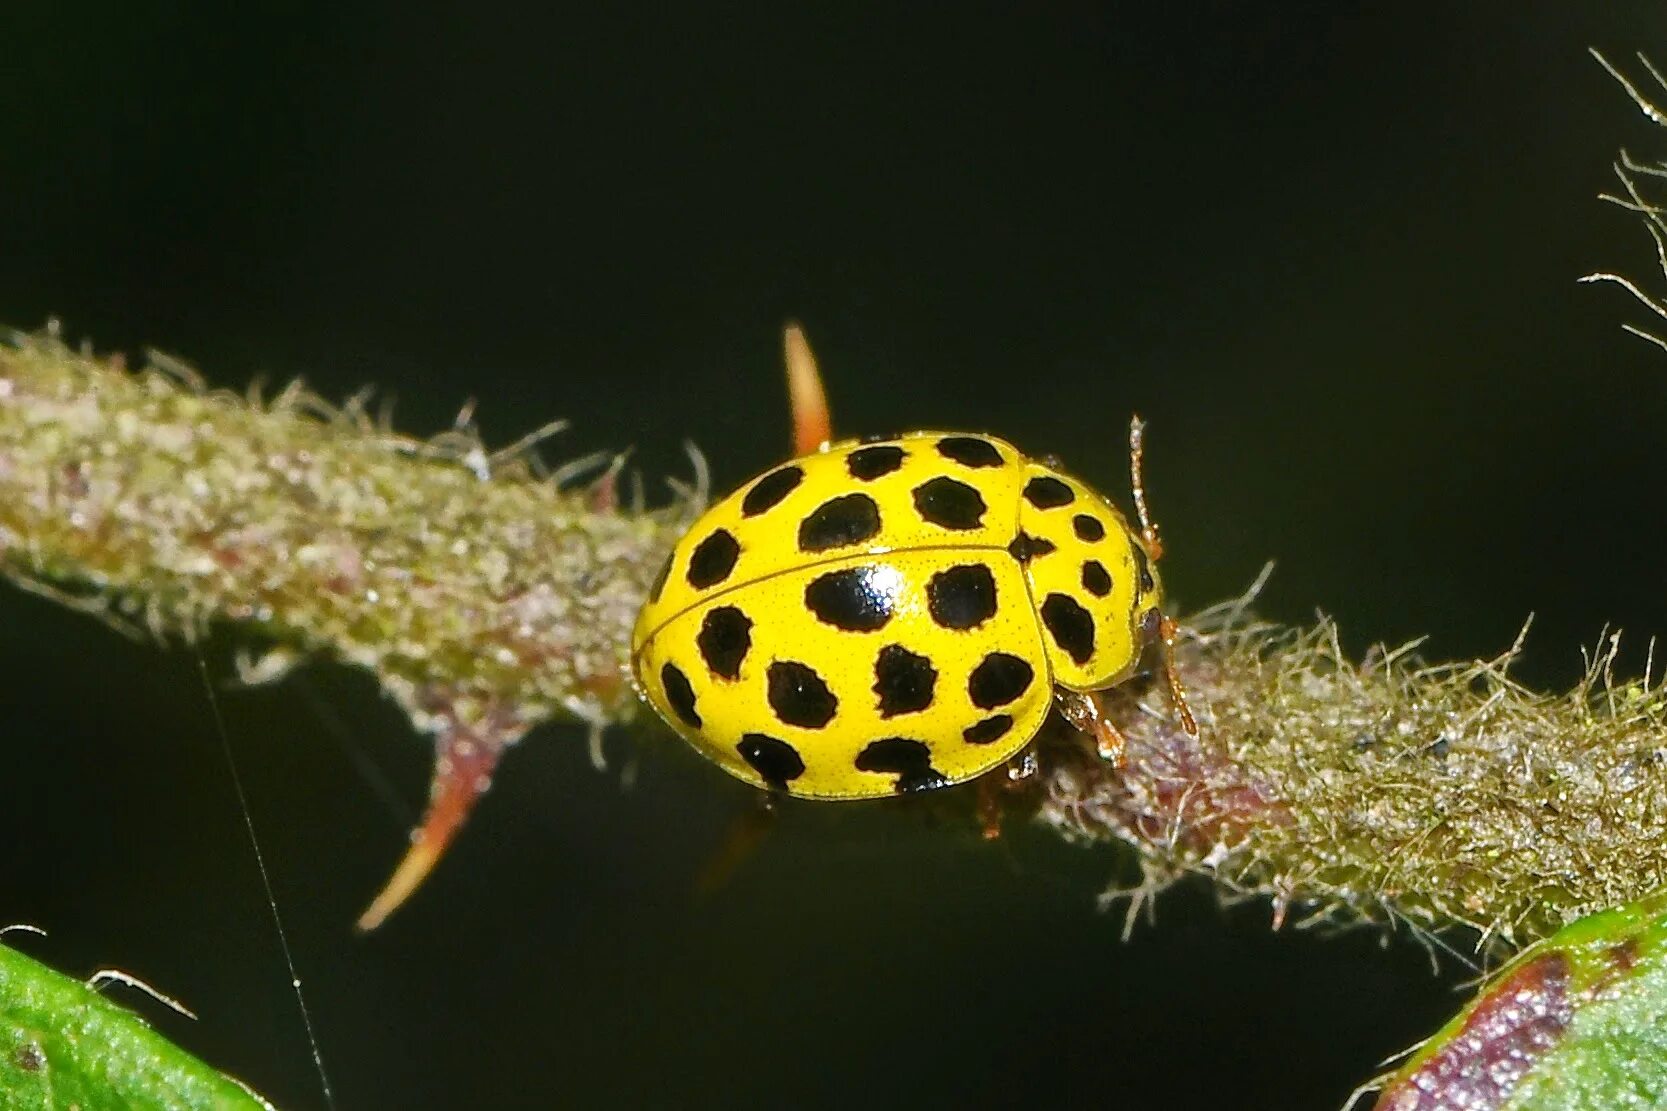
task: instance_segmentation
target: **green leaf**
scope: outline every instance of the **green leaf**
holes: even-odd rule
[[[1422,1111],[1459,1106],[1478,1111],[1568,1111],[1667,1106],[1667,895],[1666,891],[1625,907],[1585,917],[1525,951],[1497,973],[1456,1018],[1423,1045],[1387,1084],[1376,1106],[1381,1111]]]
[[[137,1016],[81,982],[62,975],[10,949],[0,946],[0,1105],[9,1108],[152,1109],[241,1109],[271,1111],[270,1105],[232,1079],[218,1073],[164,1039]]]

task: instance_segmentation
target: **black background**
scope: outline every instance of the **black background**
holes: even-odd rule
[[[679,441],[700,443],[725,489],[780,457],[786,442],[777,330],[788,315],[807,322],[846,432],[965,426],[998,432],[1120,494],[1127,413],[1151,420],[1149,483],[1170,544],[1170,592],[1195,606],[1238,592],[1270,556],[1280,562],[1261,608],[1283,621],[1337,614],[1353,648],[1429,633],[1432,658],[1497,653],[1535,611],[1524,679],[1566,685],[1606,622],[1644,639],[1667,628],[1657,516],[1667,357],[1618,329],[1643,315],[1618,292],[1574,284],[1594,268],[1650,276],[1654,255],[1636,222],[1598,201],[1615,149],[1667,146],[1584,51],[1667,50],[1660,4],[1519,2],[1301,6],[1227,3],[810,11],[731,7],[680,16],[399,5],[10,5],[0,95],[0,318],[33,327],[53,313],[107,350],[159,346],[194,360],[217,385],[300,375],[331,397],[373,382],[395,395],[406,430],[437,432],[470,395],[497,443],[561,414],[575,419],[571,453],[629,444],[649,476],[685,471]],[[1269,933],[1264,904],[1221,910],[1201,888],[1170,895],[1128,945],[1092,898],[1130,863],[1020,829],[993,847],[905,806],[794,807],[729,887],[696,900],[690,882],[748,793],[659,735],[611,735],[612,774],[591,772],[579,731],[545,727],[514,752],[464,838],[414,903],[368,940],[348,925],[395,861],[428,774],[428,752],[364,677],[321,666],[278,688],[221,698],[342,1107],[832,1104],[1337,1107],[1354,1084],[1457,1007],[1462,966],[1436,976],[1404,935]],[[17,942],[67,972],[121,966],[190,1004],[197,1024],[137,1003],[183,1043],[292,1108],[321,1101],[194,655],[133,644],[35,597],[0,587],[0,920],[41,924],[52,937]],[[209,669],[227,675],[229,642],[209,649]]]

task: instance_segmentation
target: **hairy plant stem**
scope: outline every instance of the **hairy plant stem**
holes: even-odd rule
[[[239,625],[267,653],[247,677],[275,679],[292,660],[320,656],[367,669],[436,745],[436,776],[429,814],[397,879],[361,924],[373,926],[421,880],[486,784],[498,754],[537,722],[564,717],[600,726],[639,717],[626,659],[635,609],[702,494],[696,490],[651,513],[620,505],[613,472],[577,490],[542,469],[528,444],[492,454],[466,423],[436,441],[411,440],[371,421],[358,403],[335,409],[295,386],[268,400],[213,391],[169,359],[138,369],[67,346],[50,330],[0,345],[0,575],[122,625],[165,637],[197,638],[211,622]],[[1121,773],[1099,760],[1090,741],[1057,726],[1038,745],[1039,772],[1023,801],[1045,824],[1077,842],[1125,841],[1140,854],[1149,891],[1179,875],[1202,872],[1234,894],[1270,896],[1276,920],[1405,919],[1431,929],[1456,924],[1511,942],[1542,936],[1583,914],[1640,898],[1667,876],[1667,699],[1657,687],[1611,682],[1605,655],[1573,692],[1543,696],[1512,683],[1501,660],[1427,667],[1402,651],[1346,660],[1329,623],[1299,630],[1259,624],[1237,603],[1194,617],[1180,646],[1180,670],[1203,730],[1195,738],[1180,729],[1161,686],[1137,680],[1104,699],[1130,744]]]

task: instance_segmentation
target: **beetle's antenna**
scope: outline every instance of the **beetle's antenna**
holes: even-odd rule
[[[831,418],[824,388],[818,366],[801,326],[795,321],[789,321],[784,330],[784,352],[793,428],[794,455],[805,455],[825,449],[832,440]]]
[[[1136,415],[1131,418],[1129,442],[1132,493],[1143,538],[1148,549],[1148,557],[1153,563],[1161,559],[1162,546],[1157,527],[1150,516],[1145,494],[1143,475],[1144,446],[1143,442],[1144,422]]]
[[[1152,563],[1160,561],[1163,549],[1157,526],[1151,517],[1146,499],[1143,475],[1144,446],[1143,441],[1144,423],[1137,415],[1131,418],[1129,441],[1132,491],[1143,540]],[[1175,644],[1180,628],[1173,618],[1160,614],[1159,633],[1162,642],[1165,678],[1184,730],[1191,736],[1197,736],[1199,731],[1181,683],[1176,663]]]

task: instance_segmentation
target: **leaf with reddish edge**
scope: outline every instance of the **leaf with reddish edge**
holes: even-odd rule
[[[1376,1105],[1377,1111],[1439,1111],[1455,1107],[1473,1111],[1564,1111],[1661,1107],[1667,1104],[1667,892],[1621,908],[1585,917],[1525,951],[1499,972],[1458,1016],[1419,1049],[1387,1083]]]

